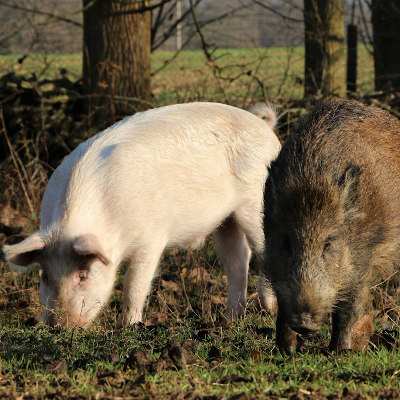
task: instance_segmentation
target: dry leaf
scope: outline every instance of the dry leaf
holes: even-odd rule
[[[210,275],[204,267],[196,267],[189,273],[188,278],[197,283],[209,281],[210,279]]]
[[[175,282],[171,280],[161,280],[161,285],[163,288],[171,291],[176,292],[180,291],[180,286]]]

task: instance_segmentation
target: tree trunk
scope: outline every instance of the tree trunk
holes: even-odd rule
[[[344,22],[344,0],[304,0],[305,43],[305,96],[316,95],[343,95],[345,91],[345,71]]]
[[[148,108],[148,101],[150,97],[150,47],[151,25],[151,14],[148,10],[140,12],[140,8],[144,6],[146,2],[132,2],[113,0],[83,0],[84,11],[83,50],[83,82],[91,98],[91,105],[99,116],[103,118],[114,120],[124,115],[133,113],[137,110]]]
[[[375,86],[376,90],[388,90],[392,89],[399,90],[400,88],[400,4],[399,0],[372,0],[372,13],[373,35],[374,54],[375,76]]]
[[[347,93],[355,93],[357,89],[357,58],[358,50],[357,52],[358,40],[358,30],[357,25],[349,24],[347,27],[347,80]]]

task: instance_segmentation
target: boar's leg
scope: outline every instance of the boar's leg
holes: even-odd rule
[[[287,323],[286,319],[282,312],[278,308],[278,313],[276,323],[276,343],[278,347],[281,352],[287,354],[291,354],[296,351],[297,341],[297,334],[291,329]]]
[[[135,252],[134,256],[131,259],[124,279],[123,300],[123,308],[119,323],[120,326],[127,326],[142,321],[142,316],[143,310],[146,300],[151,288],[151,284],[164,248],[164,245],[159,242],[153,245]]]
[[[358,350],[363,350],[367,347],[369,339],[373,331],[373,323],[372,318],[369,312],[369,290],[365,288],[358,293],[359,294],[348,301],[340,303],[332,314],[332,336],[329,348],[337,351],[349,349]]]
[[[228,277],[228,309],[229,317],[235,318],[243,314],[246,304],[247,284],[249,263],[251,255],[251,252],[244,233],[233,217],[229,217],[218,229],[214,234],[217,253]]]

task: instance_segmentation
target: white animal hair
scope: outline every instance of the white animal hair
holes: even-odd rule
[[[121,322],[124,326],[141,320],[143,307],[159,260],[165,248],[177,246],[186,248],[202,243],[211,232],[215,233],[217,250],[228,275],[228,303],[230,312],[236,315],[242,312],[246,302],[247,276],[251,250],[260,261],[264,250],[264,239],[262,226],[263,192],[269,163],[277,156],[281,146],[273,130],[277,118],[271,108],[267,108],[269,117],[266,123],[249,112],[231,106],[215,103],[198,102],[157,108],[126,118],[81,144],[63,160],[50,179],[42,201],[39,233],[41,238],[56,238],[53,245],[57,252],[43,257],[50,283],[41,282],[41,298],[47,309],[54,303],[61,304],[75,325],[87,325],[97,314],[110,297],[118,266],[124,261],[130,262],[124,285],[124,308]],[[72,248],[68,243],[90,236],[90,240],[79,240],[83,243],[91,242],[90,249],[85,251],[95,256],[95,262],[90,265],[86,281],[80,284],[75,273],[79,266],[70,254]],[[12,245],[4,249],[10,261],[18,262]],[[102,258],[110,261],[108,265],[101,263]],[[60,289],[54,291],[55,281]]]
[[[278,121],[278,117],[274,106],[269,103],[259,102],[254,104],[248,108],[248,111],[260,118],[266,121],[267,123],[272,129],[276,127]]]

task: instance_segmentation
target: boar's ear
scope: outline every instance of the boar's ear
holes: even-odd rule
[[[105,256],[104,252],[96,236],[92,234],[86,234],[76,238],[73,243],[73,249],[76,254],[80,256],[90,257],[95,258],[101,261],[104,265],[108,265],[110,263],[109,259]]]
[[[1,255],[4,260],[12,264],[19,266],[26,267],[32,264],[36,263],[40,263],[40,259],[42,254],[45,247],[45,242],[43,238],[38,231],[21,242],[13,245],[3,245],[2,255]]]
[[[340,177],[338,181],[338,185],[342,193],[342,197],[344,205],[347,210],[353,209],[357,200],[359,192],[359,185],[361,173],[362,172],[360,167],[353,164],[349,164],[342,175]]]

